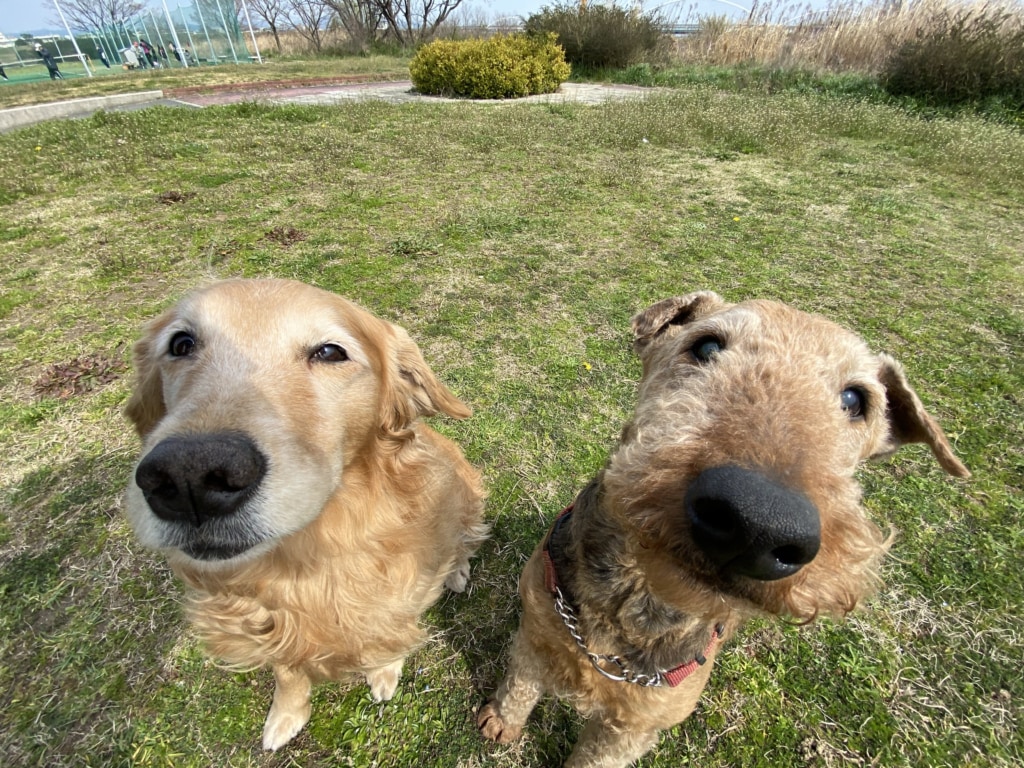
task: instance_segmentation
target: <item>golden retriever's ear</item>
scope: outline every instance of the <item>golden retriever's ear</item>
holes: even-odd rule
[[[649,307],[632,318],[631,324],[634,335],[634,348],[637,353],[642,353],[647,346],[673,325],[684,325],[724,305],[724,300],[717,294],[711,291],[703,291],[663,300]]]
[[[417,418],[442,412],[456,419],[465,419],[473,412],[437,379],[423,358],[419,349],[404,329],[393,325],[395,334],[390,359],[391,368],[388,372],[382,398],[383,425],[386,432],[395,435],[403,435]]]
[[[878,356],[880,361],[879,377],[886,390],[886,417],[889,423],[890,433],[887,443],[875,456],[884,456],[897,450],[900,446],[910,443],[926,443],[942,467],[948,474],[963,478],[970,477],[970,472],[955,455],[939,424],[926,411],[918,396],[909,383],[901,365],[888,355],[883,354]]]
[[[141,338],[133,347],[133,364],[135,372],[135,379],[132,393],[124,409],[125,415],[133,424],[140,437],[144,438],[166,414],[161,377],[157,363],[158,352],[155,348],[155,337],[170,319],[169,313],[164,313],[146,325]]]

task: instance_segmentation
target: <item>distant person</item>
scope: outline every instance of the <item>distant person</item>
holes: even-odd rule
[[[158,68],[160,65],[156,55],[155,49],[153,47],[148,41],[140,38],[139,43],[146,58],[151,68]]]
[[[139,42],[132,42],[132,48],[136,56],[139,69],[148,69],[147,60],[143,48]]]
[[[174,46],[173,42],[167,41],[167,46],[176,60],[180,63],[182,62],[181,52]]]
[[[106,67],[106,68],[110,68],[110,64],[107,55],[102,47],[98,47],[97,52],[99,57],[101,61]]]
[[[0,78],[8,82],[10,78],[5,74],[4,68],[2,64],[0,64]]]
[[[49,50],[37,42],[34,47],[35,51],[41,58],[48,69],[51,80],[65,79],[59,69],[58,65]]]
[[[161,59],[163,59],[164,66],[169,66],[169,61],[168,56],[166,50],[163,45],[158,45],[158,52]]]

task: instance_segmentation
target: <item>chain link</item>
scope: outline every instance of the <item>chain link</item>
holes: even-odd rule
[[[579,648],[585,653],[596,670],[605,677],[615,682],[626,682],[646,687],[658,687],[666,684],[664,676],[660,671],[652,675],[631,670],[622,658],[613,654],[597,654],[590,651],[579,630],[578,619],[574,610],[565,598],[559,586],[554,586],[555,596],[554,602],[555,610],[561,619]],[[617,669],[617,673],[604,668],[601,664],[611,664]]]

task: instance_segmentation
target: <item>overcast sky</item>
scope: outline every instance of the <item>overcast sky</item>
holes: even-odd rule
[[[57,17],[53,0],[0,0],[0,31],[12,38],[24,32],[54,26],[52,20]],[[501,15],[516,16],[527,16],[544,6],[553,4],[553,0],[465,0],[465,7],[484,11],[490,19]],[[740,13],[735,6],[749,7],[750,0],[681,0],[664,9],[680,8],[684,16],[693,6],[700,14],[727,14]],[[180,0],[167,0],[168,7],[174,12]],[[150,0],[146,4],[160,10],[161,3],[157,0]],[[643,4],[649,8],[657,4],[658,0],[649,0]]]

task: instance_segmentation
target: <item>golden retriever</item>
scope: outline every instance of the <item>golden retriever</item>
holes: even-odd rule
[[[485,536],[481,479],[454,444],[419,421],[440,411],[460,420],[471,410],[437,380],[408,334],[340,297],[302,283],[280,280],[227,280],[197,291],[149,323],[134,349],[137,382],[125,411],[144,443],[126,494],[127,516],[142,544],[165,552],[173,571],[187,584],[189,616],[209,652],[235,668],[272,667],[277,685],[263,731],[263,748],[275,751],[294,737],[309,720],[312,682],[363,675],[377,701],[394,696],[405,656],[424,639],[420,615],[438,599],[443,585],[462,592],[469,577],[469,559]]]

